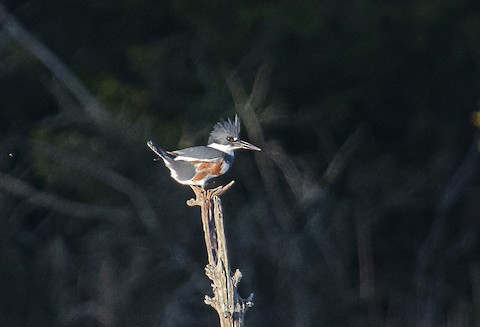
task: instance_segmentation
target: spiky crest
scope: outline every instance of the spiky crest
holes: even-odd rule
[[[215,124],[208,140],[208,144],[214,143],[221,144],[225,144],[227,137],[238,138],[240,133],[240,120],[237,114],[233,122],[229,117],[227,120],[221,120]]]

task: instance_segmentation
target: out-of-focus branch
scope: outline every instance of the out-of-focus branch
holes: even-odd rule
[[[300,171],[278,142],[271,141],[266,144],[270,150],[269,155],[283,174],[287,183],[295,196],[298,204],[302,205],[305,209],[317,201],[325,193],[319,181],[313,180],[311,176]],[[344,170],[350,159],[358,148],[362,141],[365,133],[363,125],[359,125],[356,129],[347,139],[342,145],[333,158],[323,175],[322,180],[329,184],[333,184]]]
[[[108,119],[108,113],[97,99],[71,70],[44,44],[24,28],[16,18],[8,12],[4,5],[0,3],[0,23],[9,37],[28,51],[33,56],[39,60],[55,77],[61,81],[82,106],[90,117],[97,123],[103,122]]]
[[[356,228],[357,249],[358,261],[359,295],[361,300],[367,304],[368,315],[373,325],[374,321],[377,321],[379,309],[378,309],[376,304],[375,275],[375,270],[373,248],[371,221],[364,221],[363,217],[359,217],[358,212],[355,220]]]
[[[136,210],[142,222],[150,232],[158,230],[158,220],[154,211],[142,189],[126,178],[115,172],[90,161],[86,158],[78,155],[75,155],[59,148],[43,142],[33,141],[36,150],[41,152],[65,166],[70,167],[89,175],[118,191],[128,196]]]
[[[49,208],[63,214],[79,218],[108,217],[114,219],[125,219],[132,214],[127,209],[115,207],[110,207],[94,205],[89,205],[73,201],[63,199],[55,195],[37,190],[29,184],[14,178],[6,174],[0,173],[0,189],[7,193],[23,198],[30,203],[42,207]]]
[[[284,230],[289,230],[291,222],[291,215],[285,203],[286,203],[282,195],[279,191],[281,188],[275,173],[272,161],[268,158],[270,151],[264,137],[259,120],[254,110],[264,98],[269,81],[268,75],[270,70],[269,66],[262,66],[259,71],[255,80],[251,95],[247,96],[245,89],[236,72],[232,72],[227,79],[227,84],[234,100],[236,109],[245,126],[249,139],[255,144],[259,146],[266,155],[261,155],[255,154],[255,158],[266,192],[278,221],[280,222],[281,226]]]
[[[449,182],[436,210],[436,217],[432,224],[430,232],[421,249],[417,258],[417,273],[424,274],[427,268],[433,261],[434,253],[442,239],[447,229],[447,221],[448,215],[452,207],[464,192],[466,187],[471,181],[471,177],[478,168],[478,163],[480,160],[480,155],[478,147],[478,143],[480,138],[480,133],[477,132],[470,149],[462,163]]]
[[[480,161],[480,151],[478,146],[480,138],[480,133],[478,130],[473,140],[469,151],[453,176],[449,181],[436,209],[435,219],[433,220],[430,231],[420,250],[416,260],[416,280],[419,306],[418,323],[424,326],[434,326],[439,313],[438,302],[438,296],[435,295],[435,289],[438,289],[438,285],[432,285],[428,283],[429,277],[429,273],[436,272],[436,276],[441,268],[438,262],[440,258],[440,251],[444,251],[441,245],[442,241],[445,237],[448,230],[448,218],[453,207],[461,197],[472,180],[472,176],[477,173]]]
[[[257,163],[268,192],[273,195],[272,198],[278,198],[278,182],[272,170],[273,166],[270,160],[271,159],[284,175],[285,179],[296,199],[297,203],[306,208],[311,204],[316,202],[323,194],[323,190],[319,183],[314,181],[311,177],[302,173],[288,156],[278,142],[271,141],[266,143],[259,120],[253,108],[258,107],[265,99],[269,83],[269,77],[271,69],[270,65],[264,65],[260,69],[255,79],[250,95],[247,97],[246,91],[235,72],[231,74],[227,80],[230,90],[234,99],[237,111],[242,119],[250,140],[261,147],[269,155],[265,156],[256,156]],[[332,184],[344,170],[350,159],[362,142],[365,131],[364,125],[360,125],[356,129],[347,139],[335,155],[322,177],[323,181]]]
[[[251,141],[259,145],[262,149],[265,145],[265,140],[259,120],[253,108],[257,108],[266,97],[267,90],[269,85],[270,65],[263,65],[259,70],[255,79],[250,96],[247,95],[245,88],[236,72],[232,72],[227,79],[227,83],[234,100],[236,109],[246,128],[247,135]]]
[[[297,203],[305,209],[318,200],[324,193],[324,192],[319,183],[303,173],[298,169],[293,161],[286,153],[278,142],[274,141],[267,142],[270,152],[270,157],[282,173],[294,196],[295,196]]]
[[[332,184],[336,181],[339,175],[344,171],[345,167],[349,160],[358,148],[362,141],[364,137],[365,133],[365,128],[363,124],[360,124],[355,130],[347,139],[342,145],[333,158],[327,168],[322,177],[325,182]]]

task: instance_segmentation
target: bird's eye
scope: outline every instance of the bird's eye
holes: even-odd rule
[[[232,142],[234,141],[234,137],[229,136],[228,138],[227,136],[227,141]]]

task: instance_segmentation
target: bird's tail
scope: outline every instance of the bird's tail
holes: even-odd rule
[[[164,150],[159,147],[150,140],[150,141],[147,142],[147,146],[156,154],[163,160],[166,162],[164,163],[169,163],[174,160],[173,159],[172,155],[171,155]]]

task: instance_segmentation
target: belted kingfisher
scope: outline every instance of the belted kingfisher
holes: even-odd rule
[[[178,183],[186,185],[195,185],[203,187],[208,180],[219,176],[225,174],[233,163],[234,155],[234,150],[241,149],[260,151],[259,147],[239,139],[240,129],[240,121],[237,114],[233,122],[229,119],[216,123],[209,137],[207,146],[199,146],[171,151],[166,151],[157,146],[151,141],[147,142],[148,147],[163,160],[164,164],[170,171],[171,175]]]

